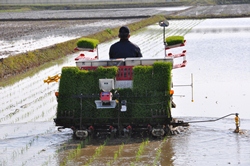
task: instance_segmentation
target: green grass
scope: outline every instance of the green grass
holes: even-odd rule
[[[99,41],[95,39],[87,38],[82,38],[78,40],[77,43],[77,47],[82,48],[88,48],[92,49],[96,48],[99,43]]]
[[[184,36],[170,36],[165,39],[166,43],[170,46],[172,45],[184,43]]]

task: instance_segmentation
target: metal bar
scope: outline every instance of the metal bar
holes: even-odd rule
[[[193,91],[193,73],[191,73],[191,93],[192,97],[191,102],[194,102]]]
[[[80,130],[82,130],[82,114],[83,108],[82,103],[82,99],[81,97],[80,103],[81,101],[80,105],[81,109],[80,118]],[[82,94],[80,95],[82,96]]]
[[[216,119],[210,120],[197,121],[193,121],[185,122],[186,123],[197,123],[208,122],[212,122],[217,121],[232,115],[236,115],[238,113],[232,113],[227,115]]]
[[[188,85],[174,85],[172,86],[177,87],[188,86],[192,86],[192,84]]]

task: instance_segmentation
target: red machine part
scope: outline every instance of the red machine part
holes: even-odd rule
[[[119,66],[119,70],[117,76],[116,75],[116,80],[132,80],[133,78],[133,66]]]
[[[173,66],[173,69],[185,67],[187,65],[187,61],[185,59],[181,64],[177,64]]]
[[[152,131],[152,127],[149,123],[147,127],[149,131],[150,133]]]
[[[111,131],[115,128],[114,127],[110,125],[109,128]]]
[[[184,43],[177,44],[169,46],[168,45],[164,48],[167,50],[168,49],[179,47],[185,46],[186,40],[184,40]]]
[[[132,130],[132,126],[130,125],[129,125],[125,128],[130,131]]]
[[[87,128],[91,131],[94,131],[94,127],[93,126],[89,126],[89,128]]]
[[[186,50],[183,50],[182,53],[176,54],[168,53],[168,55],[166,56],[175,58],[182,57],[186,56]]]
[[[111,101],[112,99],[112,93],[110,92],[101,92],[100,95],[100,100],[103,101]]]
[[[84,56],[86,55],[82,53],[74,59],[76,60],[74,61],[82,60],[80,59],[89,60],[96,60],[97,58],[97,56],[96,56],[93,58]]]

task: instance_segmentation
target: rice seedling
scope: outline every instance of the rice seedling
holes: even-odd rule
[[[141,143],[138,150],[135,155],[136,155],[135,162],[132,162],[130,165],[134,166],[135,164],[136,161],[137,163],[140,159],[140,158],[144,151],[145,147],[146,146],[147,146],[149,142],[148,137],[146,140]]]
[[[68,161],[69,161],[77,157],[80,152],[83,146],[84,147],[89,141],[89,139],[86,139],[82,141],[78,144],[77,144],[76,148],[70,151],[68,155],[63,161],[63,162],[60,163],[60,166],[66,166]],[[66,146],[62,147],[65,148],[66,148]]]
[[[166,42],[169,46],[177,44],[181,44],[184,43],[184,37],[182,36],[170,36],[165,39]]]
[[[161,150],[163,146],[164,142],[165,143],[167,139],[167,137],[165,137],[158,148],[154,159],[153,165],[160,165],[156,162],[158,162],[160,157],[161,153],[162,150]]]
[[[2,159],[0,162],[0,165],[3,166],[7,165],[8,161]]]
[[[106,165],[111,166],[118,158],[121,154],[122,151],[124,147],[124,143],[122,143],[119,147],[118,151],[115,151],[114,153],[113,160],[109,161]]]
[[[45,166],[47,166],[52,165],[50,164],[52,160],[53,162],[53,159],[57,157],[57,155],[55,154],[53,156],[49,156],[47,160],[48,161],[46,161],[40,165]]]
[[[82,38],[78,40],[77,43],[77,47],[82,48],[88,48],[92,49],[96,48],[99,43],[99,41],[95,39],[87,38]]]
[[[23,162],[22,161],[22,166],[25,166],[27,163],[27,161]]]
[[[86,164],[83,165],[87,166],[91,165],[92,162],[100,155],[103,150],[104,146],[106,145],[108,140],[110,139],[108,138],[107,138],[102,145],[99,146],[95,151],[94,155],[90,158]]]

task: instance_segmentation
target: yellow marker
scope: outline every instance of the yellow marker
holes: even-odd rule
[[[58,82],[61,77],[62,76],[59,76],[58,74],[50,77],[49,75],[48,78],[44,80],[44,83],[48,83],[48,84],[52,82]]]
[[[170,95],[173,95],[174,94],[174,90],[170,90]]]
[[[236,126],[239,126],[239,118],[236,114],[235,120]]]
[[[235,115],[235,121],[236,129],[234,131],[235,133],[239,133],[240,117],[239,119],[238,114],[237,112]]]

